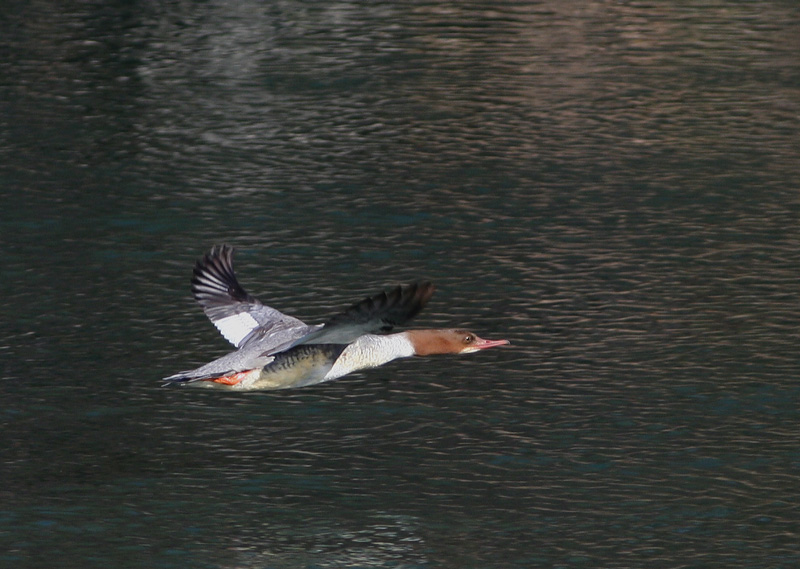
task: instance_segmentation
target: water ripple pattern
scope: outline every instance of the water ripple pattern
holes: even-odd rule
[[[800,210],[798,10],[792,2],[435,2],[113,2],[12,2],[0,25],[6,55],[0,63],[0,239],[3,245],[0,348],[0,565],[10,567],[303,569],[321,568],[468,569],[541,567],[786,569],[800,565],[798,491]],[[467,327],[488,338],[509,338],[513,346],[464,357],[413,358],[306,389],[265,394],[236,394],[162,388],[158,378],[212,360],[229,348],[190,297],[188,281],[196,258],[221,241],[237,246],[237,272],[250,293],[288,313],[315,323],[381,288],[426,277],[438,290],[415,326]]]

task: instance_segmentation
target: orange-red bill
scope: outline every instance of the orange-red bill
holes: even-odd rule
[[[486,349],[503,345],[507,345],[511,343],[506,339],[498,340],[489,340],[476,337],[474,342],[472,346],[479,349]]]

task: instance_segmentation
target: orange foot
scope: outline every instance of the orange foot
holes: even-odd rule
[[[239,372],[228,376],[224,376],[208,380],[218,383],[228,385],[236,385],[243,381],[252,370],[247,370],[249,371]]]

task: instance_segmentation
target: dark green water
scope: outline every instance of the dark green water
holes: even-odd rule
[[[0,567],[249,568],[791,568],[800,565],[800,385],[798,381],[800,218],[800,10],[795,2],[275,2],[7,2],[0,23],[0,244],[0,430]],[[239,278],[261,300],[312,323],[385,286],[429,277],[439,289],[417,326],[467,326],[484,337],[511,339],[511,349],[400,362],[304,390],[246,395],[161,388],[159,378],[214,358],[229,349],[190,298],[188,281],[195,258],[220,241],[236,245]]]

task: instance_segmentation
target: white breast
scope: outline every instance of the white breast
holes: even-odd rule
[[[371,335],[364,335],[348,346],[336,361],[331,369],[326,375],[323,381],[335,379],[357,370],[376,367],[398,358],[409,357],[415,355],[415,349],[405,333],[399,333],[385,336]]]

